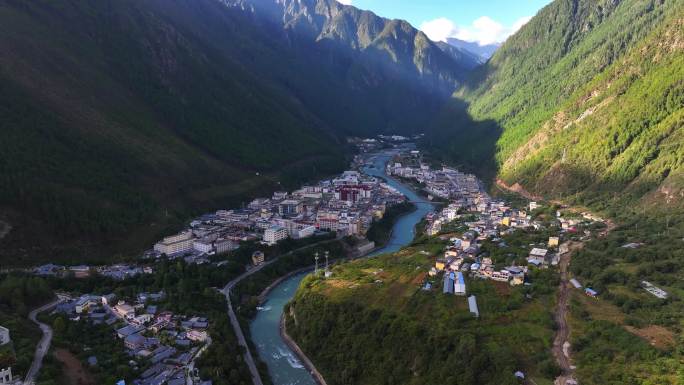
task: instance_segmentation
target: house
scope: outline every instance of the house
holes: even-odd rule
[[[132,334],[124,338],[124,343],[126,347],[127,348],[131,350],[136,350],[144,346],[146,339],[145,337],[139,334]]]
[[[548,242],[548,247],[557,247],[559,244],[559,237],[549,237]]]
[[[264,263],[265,257],[263,252],[261,251],[255,251],[252,255],[252,264],[256,266],[261,264]]]
[[[144,330],[144,328],[140,326],[132,325],[128,325],[116,331],[118,335],[117,336],[122,339],[123,339],[129,336],[140,332]]]
[[[491,277],[492,280],[503,282],[507,282],[509,281],[511,277],[511,273],[507,270],[503,270],[499,271],[493,271]]]
[[[570,280],[570,283],[577,289],[581,289],[582,287],[582,286],[578,280],[574,278]]]
[[[129,305],[122,301],[119,301],[119,305],[118,303],[114,308],[114,311],[119,317],[124,318],[131,318],[135,316],[135,309],[130,305]]]
[[[527,256],[527,262],[534,265],[538,266],[543,265],[546,263],[546,256],[548,252],[548,249],[534,248],[530,251],[528,258]]]
[[[596,298],[598,295],[598,293],[594,290],[590,288],[585,288],[584,293],[588,296]]]
[[[446,260],[442,258],[438,258],[435,263],[435,268],[439,271],[441,271],[445,269],[447,261]]]
[[[187,338],[192,341],[198,342],[202,342],[206,341],[208,336],[206,331],[194,330],[190,330],[187,334]]]
[[[94,296],[88,295],[83,295],[76,301],[75,308],[76,313],[82,313],[88,310],[89,307],[98,305],[100,303],[100,299]]]

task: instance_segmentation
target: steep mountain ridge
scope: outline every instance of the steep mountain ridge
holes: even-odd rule
[[[491,57],[502,44],[501,43],[481,44],[477,42],[470,42],[462,40],[455,38],[447,38],[446,43],[450,46],[469,53],[476,55],[480,62],[484,63]]]
[[[0,220],[12,224],[12,231],[1,240],[3,255],[77,258],[85,254],[94,256],[137,252],[194,213],[238,205],[248,197],[295,185],[308,178],[336,172],[345,166],[347,151],[343,136],[392,132],[415,133],[428,116],[439,110],[457,83],[466,76],[454,60],[405,23],[391,22],[333,2],[319,3],[340,14],[332,22],[311,11],[316,21],[316,38],[288,25],[306,25],[302,20],[284,25],[277,4],[298,5],[291,2],[270,2],[271,7],[256,9],[267,2],[224,0],[29,1],[0,0],[0,72],[3,114],[0,147]],[[373,44],[360,52],[339,38],[346,22],[354,35],[367,28]],[[401,63],[386,59],[394,54]]]
[[[672,180],[679,180],[682,169],[681,151],[674,138],[681,130],[680,116],[683,70],[679,45],[682,33],[678,23],[684,13],[682,3],[675,1],[627,0],[619,1],[557,0],[546,7],[503,45],[485,65],[475,70],[466,84],[455,96],[466,103],[456,114],[467,113],[474,123],[468,125],[449,123],[462,119],[447,111],[441,117],[430,143],[450,154],[452,161],[477,166],[485,158],[493,158],[498,176],[510,184],[519,183],[530,190],[556,197],[568,197],[600,209],[615,208],[642,198],[655,202],[652,192],[667,184],[672,192]],[[473,157],[465,150],[478,140],[477,132],[485,121],[497,126],[500,135],[496,141]],[[673,41],[668,50],[657,49],[663,41]]]

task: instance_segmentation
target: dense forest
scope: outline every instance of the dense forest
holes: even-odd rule
[[[549,310],[553,304],[557,274],[550,270],[532,272],[534,286],[512,288],[506,284],[500,286],[474,279],[467,281],[469,293],[477,296],[482,316],[478,320],[469,313],[465,298],[441,294],[440,278],[428,279],[425,273],[433,263],[435,254],[444,247],[444,243],[436,239],[427,239],[397,253],[335,266],[329,279],[311,276],[304,279],[295,297],[286,311],[288,332],[314,362],[329,384],[417,384],[440,383],[479,384],[518,384],[512,373],[521,369],[537,379],[553,378],[558,370],[548,352],[553,326]],[[433,281],[434,288],[426,291],[421,289],[426,279]]]

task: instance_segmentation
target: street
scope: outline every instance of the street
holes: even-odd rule
[[[34,385],[37,377],[42,365],[43,359],[49,350],[53,334],[52,328],[49,326],[37,320],[37,315],[40,313],[50,309],[62,302],[62,299],[57,299],[30,312],[29,317],[30,320],[39,326],[43,334],[36,348],[34,359],[27,373],[24,381],[24,385]]]

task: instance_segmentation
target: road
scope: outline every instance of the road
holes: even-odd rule
[[[37,315],[52,308],[61,302],[62,302],[62,299],[57,299],[30,312],[29,317],[30,320],[39,326],[43,334],[36,348],[33,361],[27,373],[24,381],[24,385],[34,385],[37,377],[42,365],[43,359],[49,350],[53,334],[52,328],[49,326],[37,320]]]
[[[311,244],[278,256],[243,273],[228,283],[221,291],[226,298],[229,318],[239,343],[245,350],[244,359],[250,371],[252,378],[253,385],[263,385],[261,378],[254,359],[236,315],[233,308],[230,296],[230,292],[239,282],[278,260],[283,256],[291,254],[300,251],[312,248],[327,243],[335,241],[333,240],[328,240],[322,242]]]
[[[569,341],[570,331],[567,319],[568,313],[568,304],[571,286],[568,275],[568,269],[573,252],[584,245],[579,242],[567,242],[568,252],[562,254],[559,265],[560,269],[560,279],[558,301],[557,308],[554,317],[556,323],[558,327],[553,343],[552,352],[557,362],[561,369],[561,375],[557,377],[554,383],[556,385],[567,385],[575,383],[574,374],[574,367],[571,362],[570,355],[570,345]]]

